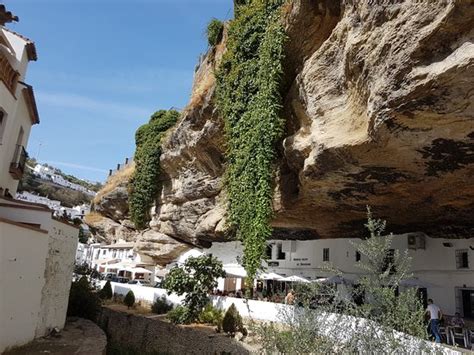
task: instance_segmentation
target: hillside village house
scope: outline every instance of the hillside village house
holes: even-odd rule
[[[133,250],[134,246],[134,242],[128,242],[120,241],[114,244],[104,245],[99,243],[89,244],[85,244],[79,243],[76,256],[76,264],[86,264],[104,275],[108,273],[127,278],[131,280],[136,279],[141,279],[153,282],[155,281],[156,269],[155,264],[147,257],[139,254]]]
[[[25,169],[26,151],[25,149],[32,125],[40,123],[32,87],[26,83],[25,76],[29,62],[37,59],[35,44],[31,40],[4,27],[7,22],[17,21],[17,18],[0,5],[0,192],[0,280],[0,353],[9,348],[27,343],[37,337],[47,335],[51,329],[64,327],[78,235],[78,229],[70,224],[54,219],[51,211],[47,206],[23,201],[4,196],[6,188],[13,197]]]
[[[407,250],[412,258],[411,272],[413,276],[405,281],[403,287],[418,287],[426,303],[427,298],[433,298],[445,314],[454,315],[457,311],[465,318],[474,319],[474,238],[466,239],[452,239],[432,238],[422,233],[410,233],[394,236],[392,247],[402,252]],[[329,263],[342,272],[344,278],[355,282],[364,273],[353,265],[361,259],[354,246],[360,239],[336,239],[304,240],[268,240],[266,269],[266,273],[275,273],[284,277],[295,275],[311,280],[333,276],[327,270],[326,263]],[[243,287],[243,279],[245,275],[238,263],[244,253],[240,242],[215,243],[208,249],[202,250],[207,254],[211,254],[223,262],[228,277],[219,281],[219,290],[235,291]],[[347,291],[346,285],[339,284],[340,291]]]

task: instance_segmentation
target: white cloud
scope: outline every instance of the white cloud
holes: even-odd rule
[[[96,172],[107,173],[107,170],[88,166],[66,162],[54,161],[46,160],[48,161],[44,161],[44,162],[53,166],[61,166],[83,170],[92,171]]]
[[[112,102],[75,94],[38,91],[36,94],[37,100],[40,106],[44,105],[81,110],[102,114],[106,114],[108,116],[113,115],[119,118],[124,118],[135,121],[141,118],[147,118],[153,112],[151,108],[147,108],[126,104],[122,102]]]

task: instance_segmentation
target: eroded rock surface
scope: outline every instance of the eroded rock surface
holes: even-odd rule
[[[376,216],[389,220],[389,230],[394,232],[421,231],[435,236],[456,237],[469,236],[474,230],[474,100],[474,4],[461,0],[377,2],[371,1],[295,0],[289,5],[285,5],[285,24],[289,38],[286,46],[285,73],[283,89],[284,105],[283,114],[287,122],[287,133],[278,148],[280,157],[277,163],[274,208],[276,213],[273,223],[277,237],[308,238],[354,237],[363,232],[366,206],[370,204]],[[214,99],[215,83],[214,70],[225,47],[221,44],[205,58],[197,70],[191,99],[178,125],[168,136],[163,146],[161,183],[164,187],[152,214],[151,230],[136,236],[138,249],[152,255],[159,248],[154,257],[165,260],[181,248],[172,243],[179,242],[198,244],[225,240],[225,196],[223,189],[225,144],[222,119],[218,116]],[[161,243],[170,243],[163,249]]]

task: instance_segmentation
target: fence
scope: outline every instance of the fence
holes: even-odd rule
[[[124,163],[118,163],[115,169],[109,169],[109,171],[108,178],[112,177],[112,176],[128,167],[132,165],[134,161],[134,159],[133,157],[127,158],[129,157],[125,158]]]

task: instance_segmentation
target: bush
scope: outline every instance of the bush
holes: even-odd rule
[[[204,255],[196,258],[192,257],[188,258],[182,267],[175,267],[170,270],[163,283],[163,287],[167,290],[168,294],[175,293],[180,296],[184,295],[183,305],[187,307],[188,313],[189,321],[195,321],[204,308],[209,302],[208,293],[217,286],[217,279],[226,275],[221,262],[216,258],[211,255]]]
[[[233,336],[237,331],[241,331],[245,335],[247,334],[247,330],[243,326],[242,319],[235,305],[233,303],[226,312],[222,322],[222,327],[223,331]]]
[[[167,317],[172,323],[177,324],[186,324],[190,322],[189,311],[188,307],[182,306],[177,306],[177,307],[168,312]]]
[[[93,290],[87,279],[88,278],[84,276],[77,281],[72,283],[69,296],[69,301],[67,313],[68,316],[74,316],[88,319],[95,321],[98,314],[101,306],[101,302],[97,294]]]
[[[210,303],[209,303],[202,311],[198,318],[199,322],[202,323],[211,324],[217,327],[217,331],[221,331],[223,316],[224,316],[223,311],[216,308]]]
[[[112,299],[113,295],[111,284],[109,279],[109,281],[107,281],[103,288],[100,290],[99,295],[100,298],[105,300],[106,299]]]
[[[213,47],[217,45],[222,39],[223,31],[224,27],[223,22],[215,18],[213,18],[209,23],[207,27],[207,34],[208,42],[209,46]]]
[[[152,312],[156,314],[163,314],[167,313],[173,308],[172,306],[167,300],[165,296],[164,296],[157,298],[154,302],[151,308]]]
[[[130,290],[126,295],[123,302],[129,308],[133,307],[133,306],[135,303],[135,298],[134,294],[132,290]]]

